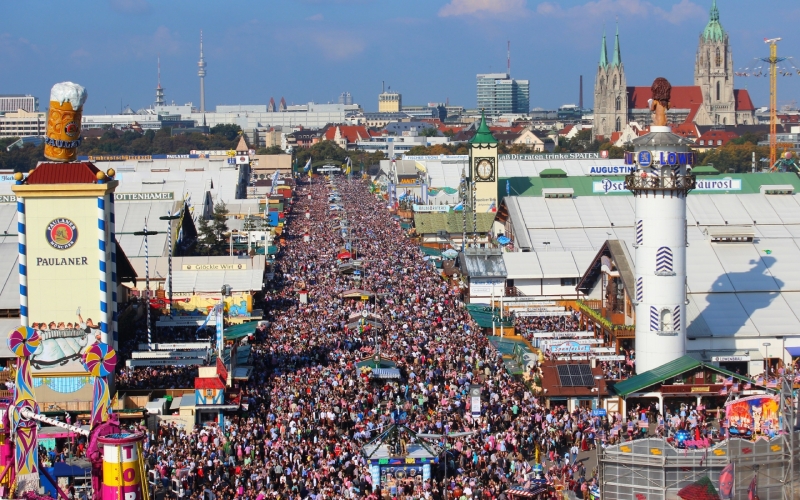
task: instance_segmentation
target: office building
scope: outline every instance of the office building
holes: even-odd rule
[[[38,111],[39,103],[38,98],[30,95],[14,94],[0,94],[0,114],[8,112],[15,112],[19,110],[25,111],[29,113],[33,113]]]
[[[527,114],[529,110],[529,81],[512,79],[508,73],[477,74],[477,108],[484,110],[487,115],[515,114],[519,113]]]
[[[381,113],[396,113],[401,111],[402,107],[402,97],[400,93],[388,91],[389,92],[383,92],[379,94],[378,111]]]
[[[0,116],[0,137],[19,137],[44,136],[46,131],[47,118],[46,113],[32,112],[27,112],[23,110],[8,112]]]

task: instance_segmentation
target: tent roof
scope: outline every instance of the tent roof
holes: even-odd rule
[[[229,326],[224,329],[224,336],[225,340],[234,340],[248,336],[254,333],[257,326],[257,322],[253,321],[249,321],[238,325]]]

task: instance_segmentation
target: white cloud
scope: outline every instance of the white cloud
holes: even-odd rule
[[[527,14],[526,4],[526,0],[452,0],[440,9],[438,15],[442,17],[469,16],[478,17],[507,15],[510,14],[518,16]]]
[[[91,54],[86,50],[81,48],[74,51],[70,54],[70,59],[76,64],[80,65],[84,65],[88,63],[91,59]]]
[[[131,39],[129,46],[132,53],[137,57],[151,57],[156,55],[175,54],[179,52],[181,45],[178,36],[168,28],[160,25],[152,35],[146,36],[138,36]]]
[[[147,0],[110,0],[110,4],[113,9],[124,14],[136,14],[141,15],[150,13],[151,7]]]
[[[607,18],[612,15],[626,17],[639,17],[643,18],[654,17],[661,18],[672,24],[678,24],[688,19],[704,16],[706,10],[689,0],[682,0],[667,10],[643,0],[597,0],[563,10],[560,4],[550,2],[543,2],[537,5],[536,12],[543,16],[547,16],[577,19],[590,19]]]
[[[360,53],[365,49],[366,45],[364,41],[355,37],[349,32],[338,32],[319,32],[314,34],[311,39],[326,59],[333,60],[340,60],[347,59]]]
[[[324,17],[321,13],[317,13],[319,14],[316,14],[306,18],[306,20],[313,21],[321,21],[325,18]]]

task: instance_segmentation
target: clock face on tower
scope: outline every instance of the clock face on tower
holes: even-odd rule
[[[475,165],[475,170],[476,176],[478,180],[486,181],[490,181],[494,179],[494,163],[491,159],[487,159],[477,159]]]

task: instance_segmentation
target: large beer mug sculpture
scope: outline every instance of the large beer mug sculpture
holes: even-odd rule
[[[80,134],[81,130],[82,109],[87,97],[87,93],[83,86],[70,82],[63,82],[55,85],[51,88],[50,103],[46,132],[44,156],[49,160],[61,162],[67,162],[74,161],[77,157],[77,149],[81,142]]]

